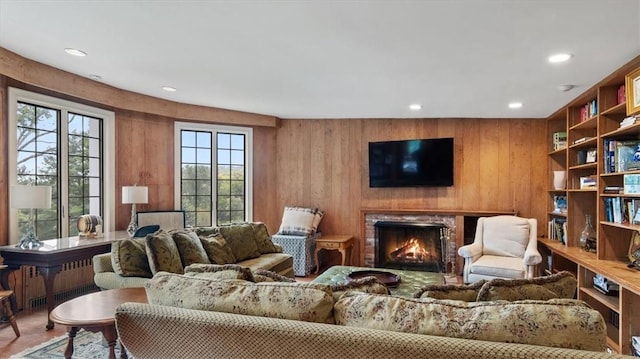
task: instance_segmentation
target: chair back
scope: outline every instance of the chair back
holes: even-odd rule
[[[480,218],[478,221],[479,230],[477,232],[481,233],[483,246],[483,254],[510,257],[523,257],[529,241],[531,231],[536,231],[529,219],[515,216],[505,216],[499,216]]]

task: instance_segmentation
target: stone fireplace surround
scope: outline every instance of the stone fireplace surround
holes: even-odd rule
[[[375,229],[374,224],[379,221],[404,222],[409,222],[432,223],[443,224],[451,229],[451,242],[455,243],[455,216],[451,215],[417,214],[368,213],[365,216],[364,259],[364,266],[369,267],[374,267],[375,261]],[[454,255],[449,258],[454,258],[458,254],[450,252],[452,247],[454,252],[457,250],[457,246],[450,246],[450,250],[449,255]],[[443,257],[445,255],[443,249]]]

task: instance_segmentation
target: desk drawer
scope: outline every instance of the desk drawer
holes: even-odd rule
[[[329,249],[339,249],[342,247],[342,243],[336,242],[317,242],[317,244],[320,248]]]

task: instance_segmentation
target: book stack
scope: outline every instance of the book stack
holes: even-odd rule
[[[636,124],[636,123],[640,123],[640,115],[636,115],[634,116],[629,116],[624,118],[623,121],[620,122],[620,128],[621,128]]]
[[[553,133],[553,140],[552,138],[553,145],[553,149],[554,151],[563,149],[567,147],[567,133],[563,131],[561,131]]]
[[[623,84],[618,88],[617,93],[617,104],[625,103],[626,101],[625,85]]]
[[[580,185],[580,189],[586,189],[595,188],[596,186],[596,178],[592,176],[587,176],[583,177],[580,177],[579,181]]]
[[[548,222],[548,238],[551,240],[558,241],[566,245],[566,218],[554,218]]]

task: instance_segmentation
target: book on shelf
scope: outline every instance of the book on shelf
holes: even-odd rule
[[[614,223],[627,224],[631,223],[634,224],[640,224],[640,199],[634,199],[618,197],[608,197],[604,199],[604,217],[606,221]]]
[[[583,137],[578,139],[573,142],[574,144],[578,144],[589,140],[594,138],[595,137],[591,137],[587,136],[588,137]]]
[[[563,149],[567,147],[567,133],[564,131],[560,131],[553,133],[552,139],[553,145],[553,151]]]
[[[620,172],[640,169],[640,140],[628,140],[624,141],[616,141],[615,146],[615,172]]]
[[[583,177],[580,177],[579,181],[580,183],[580,189],[584,189],[595,188],[596,186],[596,178],[593,176],[587,176]]]
[[[548,238],[551,240],[558,241],[566,245],[566,218],[554,218],[548,222]]]
[[[598,114],[598,110],[597,101],[598,100],[594,99],[585,104],[580,110],[580,121],[582,122],[595,116]]]
[[[640,194],[640,174],[624,174],[623,178],[624,192],[626,194]]]
[[[566,195],[554,195],[553,198],[554,205],[554,209],[553,212],[560,213],[566,213],[567,211],[567,199]]]
[[[617,91],[617,104],[621,104],[626,102],[626,95],[625,88],[625,84],[621,84],[623,85],[620,85]]]
[[[603,188],[603,193],[608,194],[619,194],[624,193],[624,187],[620,186],[607,186]]]
[[[629,116],[624,118],[620,123],[620,128],[622,128],[633,125],[637,123],[640,123],[640,115],[636,115],[632,116]]]

